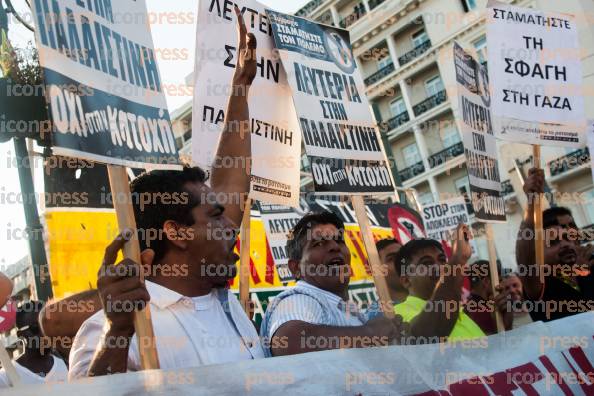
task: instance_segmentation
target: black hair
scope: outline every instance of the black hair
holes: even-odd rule
[[[490,262],[487,260],[477,260],[469,265],[469,269],[471,286],[474,287],[483,279],[490,276]]]
[[[200,200],[187,190],[185,186],[186,183],[205,183],[208,178],[205,172],[201,168],[185,166],[181,171],[175,170],[158,170],[143,174],[131,182],[130,186],[140,244],[142,250],[150,247],[155,253],[155,261],[161,259],[167,251],[167,239],[162,232],[163,225],[166,221],[171,220],[187,226],[195,224],[190,211],[195,207],[200,204]],[[148,238],[152,233],[152,239]]]
[[[19,305],[16,310],[16,323],[17,327],[21,327],[27,323],[25,323],[27,315],[33,313],[38,316],[44,306],[44,302],[32,300],[30,301],[24,302]]]
[[[433,247],[444,253],[443,246],[438,241],[431,239],[423,239],[413,239],[406,243],[402,247],[397,254],[395,258],[395,265],[397,274],[401,276],[401,269],[405,269],[411,262],[414,255],[419,251],[424,249]]]
[[[303,241],[304,239],[310,236],[310,232],[315,226],[320,225],[332,224],[340,231],[344,231],[344,223],[335,213],[328,211],[324,211],[322,212],[308,213],[294,226],[289,236],[286,247],[289,259],[298,260],[302,259]]]
[[[393,238],[388,238],[386,239],[382,239],[377,241],[376,244],[375,244],[378,251],[378,252],[393,244],[400,244],[400,242]]]
[[[565,207],[552,207],[543,211],[543,229],[545,229],[559,225],[558,217],[567,215],[573,217],[571,210]],[[571,225],[577,228],[577,226],[573,220]]]

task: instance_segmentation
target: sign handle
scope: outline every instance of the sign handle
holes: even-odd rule
[[[126,168],[120,166],[108,165],[108,172],[112,195],[118,221],[118,226],[120,233],[129,230],[136,230],[136,224],[132,204],[131,195]],[[134,312],[134,325],[137,338],[142,369],[144,370],[160,368],[151,317],[150,308],[148,304],[143,310]],[[137,233],[134,232],[132,238],[124,246],[123,253],[125,258],[131,259],[137,263],[141,264],[140,249]],[[140,271],[140,278],[144,282],[143,271]]]
[[[542,194],[538,194],[538,196],[534,198],[534,218],[535,240],[535,253],[536,263],[539,269],[540,279],[541,283],[544,284],[544,274],[543,270],[544,264],[544,245],[543,228],[542,205]],[[540,145],[533,145],[533,151],[534,167],[540,170],[541,158],[541,149]]]
[[[492,227],[492,224],[485,224],[486,229],[488,246],[489,262],[489,269],[491,280],[491,285],[493,296],[497,293],[495,289],[498,284],[500,283],[499,276],[497,269],[497,256],[494,241],[494,235]],[[497,333],[505,331],[505,327],[501,313],[496,309],[495,313],[497,329]]]
[[[382,273],[382,266],[375,243],[362,196],[352,196],[351,201],[353,205],[360,228],[368,258],[371,268],[375,286],[384,315],[391,320],[395,317],[395,313],[389,303],[391,300],[386,280]]]
[[[13,364],[4,345],[3,339],[0,339],[0,362],[5,370],[7,376],[11,387],[17,387],[22,385],[22,381]]]
[[[245,204],[243,217],[240,232],[241,243],[240,248],[240,269],[239,286],[240,302],[247,315],[251,318],[250,313],[250,283],[249,285],[250,277],[250,232],[251,210],[252,202],[251,198],[247,198]]]

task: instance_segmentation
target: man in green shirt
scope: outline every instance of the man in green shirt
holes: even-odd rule
[[[481,337],[485,335],[478,325],[467,315],[463,312],[461,300],[461,296],[466,264],[471,255],[471,248],[469,242],[471,235],[467,226],[460,224],[456,230],[452,244],[452,254],[449,262],[440,243],[434,240],[426,239],[418,239],[410,241],[401,248],[396,259],[396,264],[399,271],[402,283],[409,290],[409,295],[404,302],[397,304],[394,308],[395,313],[402,316],[404,321],[410,323],[410,333],[412,342],[419,344],[441,342],[448,340],[460,340]]]

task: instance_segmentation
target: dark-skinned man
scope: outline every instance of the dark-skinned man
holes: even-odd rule
[[[367,322],[365,316],[360,313],[356,304],[349,300],[348,293],[351,254],[345,243],[344,236],[344,224],[336,215],[330,212],[307,214],[296,224],[287,244],[290,270],[298,281],[295,287],[279,294],[268,307],[261,328],[261,337],[271,341],[267,353],[273,356],[290,355],[331,349],[382,346],[388,345],[400,339],[405,331],[400,318],[389,320],[382,315]]]
[[[36,301],[30,301],[21,304],[17,309],[16,318],[17,335],[24,343],[24,353],[14,361],[15,368],[20,377],[23,384],[53,384],[66,382],[68,370],[63,360],[52,355],[51,342],[47,337],[44,337],[40,329],[38,319],[39,313],[43,307],[43,303]],[[8,388],[10,385],[4,369],[0,369],[0,388]]]
[[[403,245],[392,237],[388,239],[383,239],[376,242],[376,246],[381,262],[385,269],[386,273],[386,281],[391,300],[387,304],[391,307],[405,300],[408,295],[408,290],[401,284],[400,277],[397,271],[397,266],[395,265],[395,261],[397,254]],[[380,315],[383,315],[383,311],[379,301],[374,301],[365,312],[368,320],[372,319]]]
[[[448,261],[441,244],[435,240],[425,239],[411,240],[400,249],[397,259],[402,283],[409,291],[409,295],[404,302],[397,304],[394,308],[395,313],[401,315],[410,326],[410,335],[409,342],[418,344],[442,342],[449,340],[459,340],[480,337],[485,335],[478,325],[462,311],[462,289],[466,263],[471,256],[472,250],[469,241],[471,237],[470,231],[466,225],[460,224],[455,231],[452,246],[452,255]]]
[[[140,361],[133,321],[133,307],[144,307],[149,301],[161,369],[174,369],[260,358],[264,356],[255,328],[243,311],[239,302],[226,286],[236,273],[237,255],[233,253],[237,228],[241,221],[250,182],[250,169],[239,165],[237,168],[214,168],[210,188],[206,184],[206,174],[198,168],[186,168],[182,171],[154,171],[140,176],[131,183],[132,196],[149,194],[154,200],[143,206],[133,205],[141,242],[142,264],[126,260],[114,266],[117,254],[131,235],[121,235],[107,248],[98,280],[98,291],[103,309],[84,322],[77,334],[70,355],[70,379],[140,370]],[[235,72],[222,135],[216,158],[232,157],[236,164],[245,164],[251,154],[247,94],[256,74],[256,37],[248,33],[239,9],[235,6],[239,35],[239,59]],[[178,205],[156,199],[164,194],[183,197]],[[141,266],[147,282],[142,283],[138,276]],[[148,239],[149,231],[157,232],[157,238]]]
[[[528,200],[527,208],[518,235],[516,246],[516,258],[518,266],[518,275],[522,281],[525,299],[531,303],[530,315],[534,321],[546,321],[558,319],[594,309],[594,273],[592,269],[592,254],[594,249],[591,245],[581,246],[582,237],[570,210],[562,207],[555,207],[543,211],[544,247],[544,267],[540,268],[536,262],[535,247],[534,204],[536,197],[544,192],[545,179],[543,170],[534,168],[530,169],[523,188]]]

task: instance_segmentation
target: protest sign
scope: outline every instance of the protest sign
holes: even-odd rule
[[[422,219],[418,213],[409,207],[401,204],[394,204],[388,211],[388,218],[394,234],[394,236],[402,245],[413,239],[421,238],[425,238],[426,236]]]
[[[505,203],[500,194],[501,190],[501,184],[497,153],[496,140],[494,136],[490,111],[489,82],[486,69],[455,43],[454,48],[454,57],[459,103],[459,123],[464,145],[470,188],[470,197],[477,219],[486,222],[502,222],[506,220]]]
[[[495,133],[498,138],[516,142],[571,147],[577,148],[584,145],[585,121],[581,63],[582,53],[578,41],[578,28],[574,17],[566,14],[551,13],[492,1],[487,8],[487,31],[488,67],[492,88],[492,114]]]
[[[143,167],[148,163],[161,168],[176,168],[179,161],[150,31],[145,1],[118,1],[84,2],[75,0],[45,1],[32,1],[36,25],[35,35],[45,82],[50,117],[53,124],[52,145],[55,154],[122,166]]]
[[[497,395],[591,395],[594,390],[593,380],[594,350],[593,329],[594,313],[590,312],[546,323],[536,322],[502,334],[462,341],[423,345],[406,345],[377,348],[358,348],[333,350],[273,358],[228,363],[224,365],[192,367],[89,378],[65,384],[28,386],[19,390],[5,391],[7,396],[62,396],[66,394],[82,394],[89,396],[110,394],[114,396],[146,393],[147,385],[153,393],[184,395],[208,394],[243,395],[407,395],[424,396]]]
[[[272,24],[274,39],[287,73],[306,149],[311,165],[316,192],[349,194],[368,194],[378,192],[393,192],[394,188],[391,174],[378,130],[375,126],[362,79],[358,70],[352,50],[348,31],[320,24],[304,19],[267,10]]]
[[[301,218],[302,216],[290,207],[278,205],[259,203],[258,205],[270,249],[279,278],[283,282],[287,282],[293,280],[293,276],[288,267],[288,254],[286,248],[289,233]]]
[[[464,197],[461,197],[447,201],[423,206],[423,221],[427,238],[439,241],[451,241],[453,232],[459,224],[470,224],[470,218],[467,209]]]
[[[249,93],[250,122],[252,143],[251,198],[267,202],[292,206],[299,206],[301,139],[285,71],[274,50],[270,24],[263,5],[253,0],[234,1],[240,9],[245,19],[248,31],[255,35],[258,43],[257,54],[258,71]],[[197,40],[195,70],[195,82],[192,125],[193,132],[192,147],[194,163],[206,170],[210,169],[214,161],[223,126],[226,108],[232,88],[231,83],[237,60],[237,30],[233,3],[225,0],[206,0],[198,2]],[[231,166],[224,163],[214,165]]]

